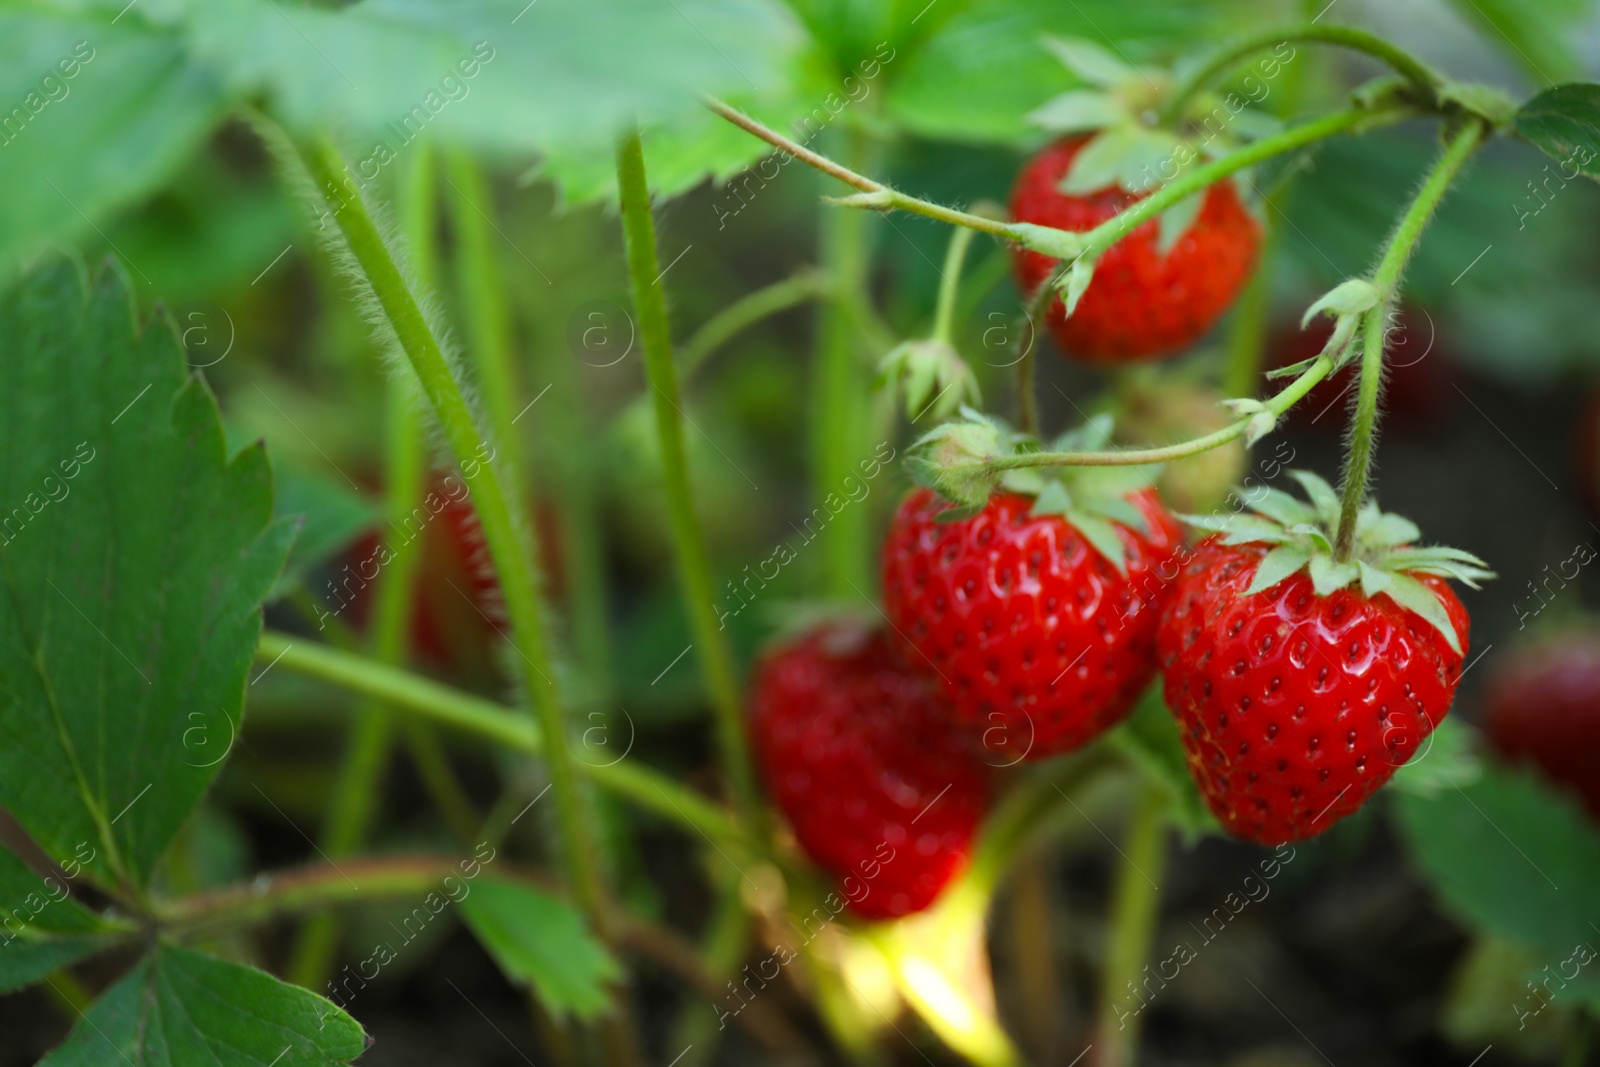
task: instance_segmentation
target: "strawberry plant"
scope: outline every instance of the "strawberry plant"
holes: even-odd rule
[[[1586,1062],[1600,1006],[1600,829],[1595,822],[1600,656],[1580,613],[1592,587],[1593,407],[1569,402],[1596,367],[1593,252],[1600,111],[1582,4],[1445,3],[1422,36],[1378,11],[1187,0],[826,5],[809,0],[286,4],[35,0],[0,7],[0,609],[0,1052],[4,1063],[325,1066],[423,1061],[582,1064],[1299,1062]],[[1566,482],[1571,413],[1578,417],[1580,485]],[[1411,431],[1377,450],[1386,405]],[[1434,354],[1435,317],[1449,322],[1450,366]]]

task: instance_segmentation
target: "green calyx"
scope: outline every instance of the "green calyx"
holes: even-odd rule
[[[1054,97],[1028,115],[1029,123],[1058,135],[1091,134],[1058,186],[1068,196],[1083,196],[1114,185],[1139,196],[1154,192],[1185,169],[1282,128],[1279,121],[1230,97],[1199,93],[1172,128],[1157,124],[1154,118],[1172,90],[1173,80],[1169,72],[1134,68],[1093,41],[1077,38],[1047,37],[1043,45],[1087,86]],[[1158,215],[1158,250],[1165,256],[1199,217],[1204,192],[1187,197]],[[1086,273],[1077,287],[1079,293],[1089,280]],[[1063,284],[1070,314],[1072,300]]]
[[[960,419],[938,426],[916,442],[907,463],[914,481],[951,502],[952,506],[939,514],[936,521],[951,522],[967,519],[981,512],[996,489],[1034,498],[1030,514],[1059,516],[1075,529],[1120,573],[1126,574],[1126,550],[1114,524],[1120,524],[1144,534],[1150,533],[1148,520],[1127,496],[1154,483],[1161,465],[996,469],[997,459],[1044,450],[1036,439],[1013,429],[1002,421],[965,407]],[[1113,422],[1110,416],[1102,415],[1050,442],[1049,451],[1099,451],[1111,446]]]
[[[929,413],[936,419],[946,418],[967,405],[982,402],[977,380],[970,367],[950,343],[934,338],[903,341],[885,355],[878,365],[878,385],[898,385],[902,394],[907,417],[913,423]]]
[[[1457,653],[1463,651],[1440,597],[1414,576],[1426,574],[1458,580],[1472,588],[1495,576],[1477,556],[1456,548],[1414,545],[1421,534],[1417,525],[1400,515],[1381,512],[1374,500],[1368,500],[1357,517],[1353,551],[1348,559],[1338,560],[1333,544],[1341,513],[1339,496],[1324,479],[1308,471],[1289,471],[1307,493],[1308,503],[1272,487],[1235,490],[1254,514],[1179,516],[1187,524],[1221,535],[1223,545],[1264,544],[1273,546],[1262,559],[1245,596],[1261,592],[1305,569],[1319,598],[1357,583],[1366,598],[1384,595],[1433,626]]]

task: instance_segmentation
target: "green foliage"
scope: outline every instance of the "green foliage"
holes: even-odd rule
[[[6,992],[36,982],[52,971],[109,945],[112,940],[101,920],[70,897],[72,868],[42,879],[8,851],[0,847],[0,992]]]
[[[606,1011],[610,1003],[607,985],[621,976],[621,967],[585,924],[581,915],[568,903],[526,883],[489,879],[479,884],[460,904],[468,926],[512,981],[530,983],[548,1012],[559,1018],[569,1015],[588,1020]]]
[[[9,275],[47,243],[73,240],[93,232],[94,224],[151,191],[186,160],[224,112],[225,100],[219,81],[190,55],[177,35],[127,19],[113,26],[92,18],[12,10],[0,12],[0,137],[8,181],[0,205],[0,275]]]
[[[213,1064],[235,1067],[332,1067],[350,1062],[367,1048],[361,1026],[331,1002],[255,969],[163,944],[101,997],[82,1018],[64,1043],[43,1060],[40,1067],[98,1067],[119,1061],[168,1067]]]
[[[126,281],[107,269],[88,284],[76,265],[61,261],[35,274],[0,302],[0,335],[8,339],[7,358],[0,362],[0,423],[8,428],[0,453],[0,499],[8,526],[0,553],[10,593],[0,605],[0,675],[8,681],[0,711],[0,801],[51,855],[62,862],[88,847],[84,868],[108,882],[140,884],[218,769],[215,761],[190,756],[193,728],[232,737],[242,711],[245,675],[260,631],[260,603],[282,566],[294,525],[272,521],[272,475],[259,445],[228,458],[214,400],[199,379],[186,379],[180,345],[167,321],[137,330]]]
[[[1579,943],[1595,944],[1600,938],[1592,924],[1600,919],[1600,835],[1574,800],[1524,773],[1491,768],[1474,784],[1444,788],[1433,795],[1401,794],[1395,807],[1421,873],[1432,883],[1444,903],[1476,929],[1530,946],[1563,960]]]
[[[357,494],[343,483],[284,464],[277,468],[276,514],[284,519],[301,522],[300,529],[284,570],[272,592],[274,598],[284,595],[313,569],[327,561],[379,522],[379,512],[372,501]]]
[[[1561,178],[1571,178],[1581,173],[1600,182],[1600,83],[1573,83],[1548,89],[1524,104],[1516,113],[1514,122],[1517,132],[1561,165]]]
[[[1158,683],[1151,686],[1128,719],[1108,736],[1108,740],[1133,761],[1142,773],[1161,788],[1167,797],[1166,813],[1173,824],[1190,840],[1209,834],[1221,834],[1221,828],[1202,797],[1188,769],[1186,756],[1176,721],[1166,705]]]

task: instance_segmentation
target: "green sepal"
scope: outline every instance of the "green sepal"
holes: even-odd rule
[[[1440,596],[1414,576],[1425,574],[1457,580],[1471,586],[1495,576],[1481,559],[1471,553],[1450,547],[1414,545],[1421,535],[1417,526],[1402,516],[1382,512],[1375,501],[1369,500],[1357,511],[1351,559],[1338,561],[1334,550],[1342,511],[1338,494],[1324,479],[1308,471],[1290,470],[1289,475],[1305,490],[1309,504],[1274,488],[1235,489],[1234,493],[1252,513],[1177,516],[1185,523],[1219,536],[1224,545],[1262,544],[1268,546],[1244,595],[1258,594],[1305,569],[1319,598],[1356,584],[1365,598],[1385,596],[1438,630],[1452,649],[1461,652],[1459,635],[1455,632]]]
[[[1452,649],[1458,654],[1462,653],[1459,636],[1451,622],[1443,604],[1436,593],[1408,574],[1393,571],[1390,584],[1383,593],[1400,606],[1418,615],[1442,634]]]
[[[1245,595],[1250,595],[1271,588],[1300,570],[1309,562],[1310,552],[1301,546],[1289,544],[1276,546],[1263,557]]]

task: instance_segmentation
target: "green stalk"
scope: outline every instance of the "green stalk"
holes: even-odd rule
[[[1341,489],[1341,514],[1335,549],[1336,561],[1349,560],[1353,547],[1356,517],[1366,498],[1371,469],[1378,405],[1381,392],[1386,328],[1396,302],[1405,266],[1448,188],[1486,136],[1485,124],[1474,120],[1463,124],[1451,137],[1390,238],[1372,280],[1379,293],[1378,303],[1362,318],[1363,350],[1358,388]]]
[[[534,755],[546,752],[542,733],[529,718],[502,704],[459,691],[416,674],[297,637],[268,630],[263,633],[256,655],[258,662],[267,663],[378,699],[385,706],[416,714],[433,723],[476,736],[501,747]],[[720,808],[672,778],[628,758],[608,767],[574,761],[578,771],[599,786],[727,847],[742,848],[740,831]]]
[[[866,218],[856,212],[832,212],[822,220],[820,259],[830,287],[830,297],[821,305],[818,323],[816,368],[811,401],[812,495],[817,501],[837,492],[855,473],[857,463],[870,452],[872,367],[862,357],[861,305],[865,303],[868,261]],[[870,509],[850,506],[837,514],[820,536],[821,595],[837,599],[855,599],[871,582],[871,554],[868,542]],[[841,130],[851,160],[865,153],[865,136],[856,129]]]
[[[520,455],[514,425],[518,392],[513,367],[513,327],[505,296],[505,282],[497,262],[490,214],[493,209],[492,189],[474,159],[460,147],[446,150],[447,182],[451,189],[451,222],[457,237],[456,284],[467,341],[478,380],[491,438],[503,455],[508,494],[519,503],[533,489],[527,482],[527,472],[517,460]]]
[[[724,308],[703,324],[680,348],[677,359],[679,377],[686,382],[713,352],[737,334],[766,318],[810,300],[827,295],[828,289],[826,278],[819,270],[807,268],[779,281],[747,294]]]
[[[512,629],[513,645],[525,669],[520,685],[545,738],[545,753],[560,826],[560,855],[576,902],[603,933],[606,917],[597,854],[575,771],[546,642],[545,625],[532,564],[535,548],[531,531],[514,517],[500,472],[450,364],[358,191],[348,177],[338,150],[324,136],[300,153],[317,187],[340,195],[333,217],[407,355],[468,485],[503,591]]]
[[[932,340],[951,344],[956,310],[964,261],[976,231],[966,228],[956,228],[948,244],[936,300],[934,327],[931,334]]]
[[[366,839],[380,798],[392,746],[393,716],[376,701],[368,698],[358,712],[348,736],[322,832],[322,851],[335,860],[353,854]],[[386,386],[385,510],[390,531],[404,529],[405,518],[422,496],[425,463],[413,380],[407,370],[391,375]],[[421,547],[408,539],[388,545],[391,557],[375,581],[370,649],[375,660],[396,665],[404,660]],[[402,175],[397,201],[402,228],[413,251],[413,269],[424,286],[431,265],[433,180],[432,157],[425,142],[415,148]],[[300,931],[287,971],[292,981],[309,989],[321,988],[330,970],[341,939],[342,923],[334,912],[313,914]]]
[[[1169,124],[1182,117],[1185,108],[1206,85],[1230,71],[1242,61],[1270,46],[1295,41],[1333,44],[1366,53],[1386,64],[1412,84],[1421,95],[1421,104],[1436,107],[1438,91],[1445,80],[1419,59],[1381,38],[1353,27],[1329,23],[1273,28],[1251,32],[1223,45],[1174,85],[1160,111],[1160,121]]]
[[[1131,815],[1120,868],[1117,873],[1113,893],[1110,940],[1103,974],[1097,1042],[1101,1067],[1134,1067],[1145,992],[1141,982],[1159,917],[1159,881],[1164,875],[1167,845],[1164,811],[1166,798],[1155,784],[1145,784]]]
[[[737,974],[748,948],[752,924],[750,914],[742,898],[742,878],[734,872],[719,888],[713,912],[701,942],[700,955],[705,969],[714,981],[720,983],[731,981]],[[696,1067],[711,1063],[714,1058],[721,1029],[714,1008],[709,1008],[700,997],[692,995],[682,1006],[672,1027],[670,1047],[691,1049],[679,1067]]]
[[[1245,435],[1252,419],[1247,416],[1223,428],[1198,438],[1163,447],[1102,452],[1036,452],[997,457],[978,465],[987,473],[1034,467],[1063,466],[1126,466],[1168,462],[1199,454]],[[1318,358],[1293,382],[1263,404],[1274,416],[1281,416],[1331,371],[1331,360],[1324,356]]]
[[[1003,237],[1029,249],[1067,262],[1083,256],[1096,257],[1139,225],[1196,192],[1237,171],[1308,144],[1361,127],[1369,129],[1399,121],[1416,113],[1409,107],[1355,108],[1323,116],[1261,139],[1180,175],[1091,231],[1079,233],[1025,223],[1009,223],[955,210],[893,190],[802,146],[724,105],[714,103],[711,109],[765,141],[828,174],[865,191],[864,195],[836,201],[843,206],[883,211],[901,210]]]
[[[1236,397],[1254,397],[1260,388],[1273,285],[1272,264],[1281,250],[1285,228],[1270,224],[1253,276],[1239,299],[1228,333],[1225,368],[1222,385],[1225,395]],[[1278,114],[1294,114],[1299,106],[1307,79],[1309,61],[1288,67],[1283,73]],[[1283,184],[1276,193],[1264,197],[1264,206],[1268,214],[1286,218],[1290,188]]]
[[[660,275],[650,197],[641,142],[636,130],[622,141],[617,152],[618,187],[631,283],[647,374],[652,390],[671,530],[685,602],[701,668],[713,702],[718,739],[740,818],[746,826],[758,826],[759,801],[742,721],[742,709],[731,646],[716,620],[709,553],[692,503],[670,329]]]

